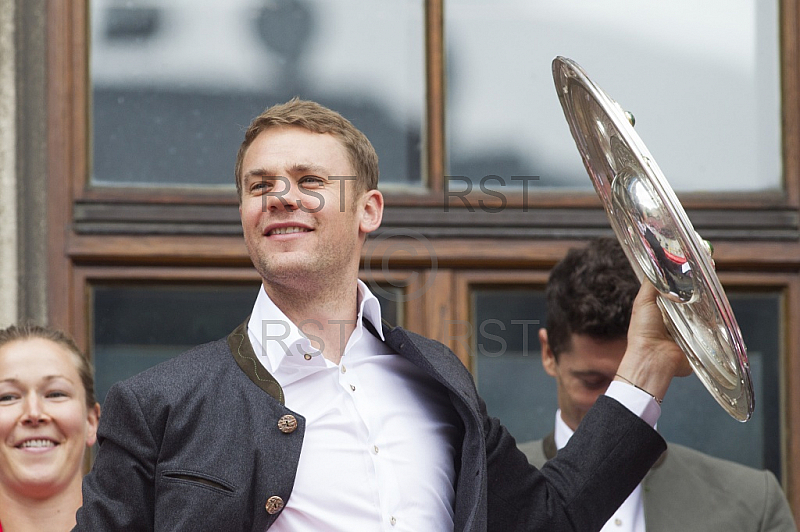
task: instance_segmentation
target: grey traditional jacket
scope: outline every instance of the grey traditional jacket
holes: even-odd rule
[[[83,507],[78,511],[76,530],[95,532],[102,531],[265,531],[273,524],[291,495],[306,426],[303,416],[284,407],[281,387],[257,360],[247,336],[245,322],[227,338],[198,347],[112,387],[106,399],[99,429],[100,448],[93,469],[83,480]],[[613,399],[602,397],[575,435],[572,444],[540,471],[530,466],[505,428],[487,415],[484,403],[478,397],[472,376],[457,357],[443,345],[398,328],[383,327],[387,345],[434,377],[448,392],[464,438],[456,457],[457,480],[454,514],[454,531],[597,531],[633,489],[665,448],[664,440],[650,427]]]
[[[643,481],[643,496],[646,532],[698,531],[714,532],[798,532],[790,508],[776,477],[770,471],[761,471],[732,462],[712,457],[680,445],[670,443],[667,450],[654,465]],[[542,439],[518,445],[534,466],[540,467],[557,455],[553,433]]]

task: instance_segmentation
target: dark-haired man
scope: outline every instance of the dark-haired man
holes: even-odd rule
[[[546,327],[539,331],[544,370],[556,380],[558,405],[554,431],[542,440],[519,444],[532,464],[540,468],[566,444],[584,417],[614,378],[627,346],[626,336],[633,303],[639,289],[639,283],[619,243],[615,239],[601,238],[591,242],[584,248],[570,250],[566,257],[552,269],[546,289],[547,311]],[[773,474],[709,456],[671,442],[667,449],[642,482],[608,521],[602,531],[645,532],[685,530],[755,532],[795,532],[796,528],[786,498]]]
[[[77,515],[79,531],[195,530],[276,531],[446,531],[597,530],[634,487],[664,449],[663,440],[652,428],[659,407],[650,395],[622,382],[587,415],[571,446],[541,471],[532,468],[498,420],[488,417],[467,369],[447,347],[398,328],[382,326],[378,301],[357,278],[364,238],[380,226],[384,203],[378,188],[378,158],[366,137],[339,114],[313,102],[295,100],[267,109],[248,127],[235,166],[245,244],[263,283],[249,318],[227,338],[199,347],[115,386],[108,392],[99,433],[100,449],[94,467],[84,482],[84,505]],[[664,330],[653,287],[646,284],[638,300],[628,353],[619,373],[656,396],[663,396],[673,376],[688,373],[688,363]]]

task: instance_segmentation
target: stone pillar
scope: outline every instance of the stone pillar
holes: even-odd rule
[[[17,225],[17,265],[18,275],[17,312],[19,320],[31,320],[41,324],[47,324],[47,295],[50,290],[64,290],[66,287],[48,287],[47,282],[47,235],[48,229],[46,217],[48,193],[46,182],[48,172],[47,155],[47,126],[48,122],[47,105],[47,0],[15,0],[16,53],[16,161]],[[11,0],[0,0],[10,4]]]
[[[46,251],[47,231],[46,220],[47,196],[45,183],[47,174],[46,134],[47,130],[46,56],[46,0],[0,0],[0,328],[17,321],[30,320],[45,324],[47,319],[47,270]]]
[[[15,0],[0,0],[0,328],[18,320],[18,260],[16,164],[16,85],[15,66],[16,62],[15,31]]]

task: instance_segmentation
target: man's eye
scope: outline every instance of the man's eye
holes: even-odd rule
[[[605,379],[583,379],[584,386],[588,389],[595,390],[603,387],[608,385],[608,381]]]
[[[298,181],[303,186],[307,188],[312,187],[320,187],[324,184],[324,180],[322,178],[315,176],[305,176]]]
[[[6,402],[10,402],[16,399],[17,397],[16,395],[12,394],[3,394],[1,395],[0,396],[0,403]]]

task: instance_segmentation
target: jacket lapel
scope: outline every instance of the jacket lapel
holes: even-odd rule
[[[281,387],[275,379],[263,366],[258,360],[248,336],[247,329],[248,318],[227,337],[227,342],[231,352],[237,364],[252,382],[283,405],[285,404],[285,399],[283,391]]]

